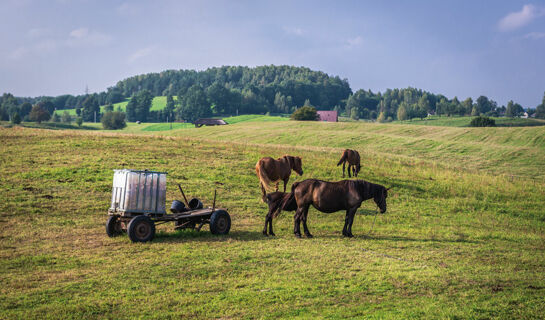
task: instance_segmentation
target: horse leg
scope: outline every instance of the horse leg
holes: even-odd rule
[[[345,175],[345,162],[343,162],[343,169],[342,167],[343,172],[342,170],[343,174],[342,176],[344,179]]]
[[[276,182],[276,186],[275,184],[276,188],[276,190],[274,191],[278,192],[279,182]],[[285,190],[284,189],[284,191],[285,191]]]
[[[304,214],[302,219],[303,221],[303,226],[305,235],[307,238],[311,238],[313,237],[311,233],[309,231],[307,226],[308,208],[307,208]]]
[[[349,216],[349,221],[347,231],[347,236],[349,237],[353,237],[352,231],[351,230],[355,215],[356,211],[357,211],[357,207],[350,210],[351,214]]]
[[[353,237],[351,230],[352,225],[354,216],[357,209],[357,207],[355,208],[351,208],[346,211],[345,224],[342,232],[343,236],[348,237]]]
[[[289,175],[288,178],[283,180],[284,184],[284,189],[283,191],[285,194],[286,190],[286,186],[289,181]]]
[[[302,207],[298,207],[294,215],[294,233],[296,237],[301,238],[300,226],[301,218],[304,208]]]
[[[267,228],[270,220],[272,220],[271,212],[269,211],[267,215],[266,214],[265,224],[263,230],[263,234],[266,236],[268,236],[267,232]]]
[[[348,173],[348,177],[350,178],[351,176],[351,172],[352,166],[353,165],[349,164],[347,169]]]
[[[273,231],[273,226],[272,221],[273,223],[273,217],[271,213],[271,217],[269,219],[269,233],[271,236],[275,236],[274,232]]]
[[[265,203],[266,201],[266,191],[263,185],[264,184],[260,182],[260,184],[262,192],[262,199]]]

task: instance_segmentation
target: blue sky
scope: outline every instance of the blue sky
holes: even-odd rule
[[[0,4],[0,92],[10,92],[17,96],[83,94],[87,85],[91,93],[102,91],[128,76],[171,69],[205,69],[212,66],[233,65],[286,65],[305,66],[347,79],[354,91],[361,88],[376,91],[411,86],[461,99],[485,95],[504,105],[510,98],[526,107],[534,107],[540,103],[545,89],[545,1],[276,1],[174,1],[2,0]]]

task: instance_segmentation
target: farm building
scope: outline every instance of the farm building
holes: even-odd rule
[[[200,127],[204,125],[208,126],[223,125],[227,125],[227,124],[224,120],[220,119],[199,119],[193,122],[195,126],[196,127]]]
[[[319,121],[332,122],[338,122],[338,116],[337,111],[317,111],[317,113],[319,117]]]

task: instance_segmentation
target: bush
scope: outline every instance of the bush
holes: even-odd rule
[[[53,122],[57,123],[60,122],[60,118],[56,112],[54,112],[50,120]]]
[[[64,112],[61,117],[61,121],[64,123],[71,123],[72,119],[70,115],[67,111],[64,111]]]
[[[80,127],[82,126],[83,121],[82,117],[78,117],[76,120],[76,124]]]
[[[106,112],[103,116],[101,121],[104,129],[113,130],[122,129],[126,127],[125,117],[125,113],[121,112]]]
[[[471,121],[470,126],[475,127],[496,127],[495,120],[488,117],[485,117],[480,116],[473,118]]]
[[[318,120],[318,116],[317,112],[315,108],[310,106],[303,106],[295,111],[291,116],[291,119],[295,120],[304,121],[314,121]]]
[[[14,124],[20,124],[21,122],[21,118],[19,114],[19,113],[16,112],[12,114],[11,121]]]

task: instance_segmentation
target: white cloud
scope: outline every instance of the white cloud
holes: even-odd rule
[[[75,29],[70,32],[68,40],[66,41],[66,45],[70,47],[91,46],[103,46],[109,44],[113,38],[111,36],[94,31],[90,31],[86,26],[81,28]]]
[[[363,37],[359,36],[355,36],[357,37],[351,38],[346,40],[346,47],[351,48],[361,45],[363,42]]]
[[[499,31],[509,31],[517,29],[524,26],[528,24],[538,17],[545,15],[545,9],[537,7],[531,4],[528,4],[523,6],[522,10],[517,12],[512,12],[507,15],[500,20],[498,24]]]
[[[51,30],[47,28],[32,28],[34,29],[30,29],[27,33],[28,37],[33,38],[40,38],[45,36],[49,36],[51,34]]]
[[[290,35],[302,36],[305,34],[305,30],[302,29],[297,27],[283,27],[284,32]]]
[[[122,15],[130,15],[128,16],[134,15],[138,15],[136,14],[140,13],[140,9],[133,3],[132,4],[128,2],[125,2],[123,3],[117,7],[117,12]]]
[[[545,32],[532,32],[525,35],[524,38],[529,39],[533,39],[535,40],[545,38]]]
[[[89,33],[89,32],[88,28],[79,28],[70,32],[69,36],[73,38],[80,39],[86,37]]]
[[[152,47],[147,47],[138,50],[129,56],[127,60],[128,63],[133,63],[145,57],[150,55],[153,52],[154,48]]]

